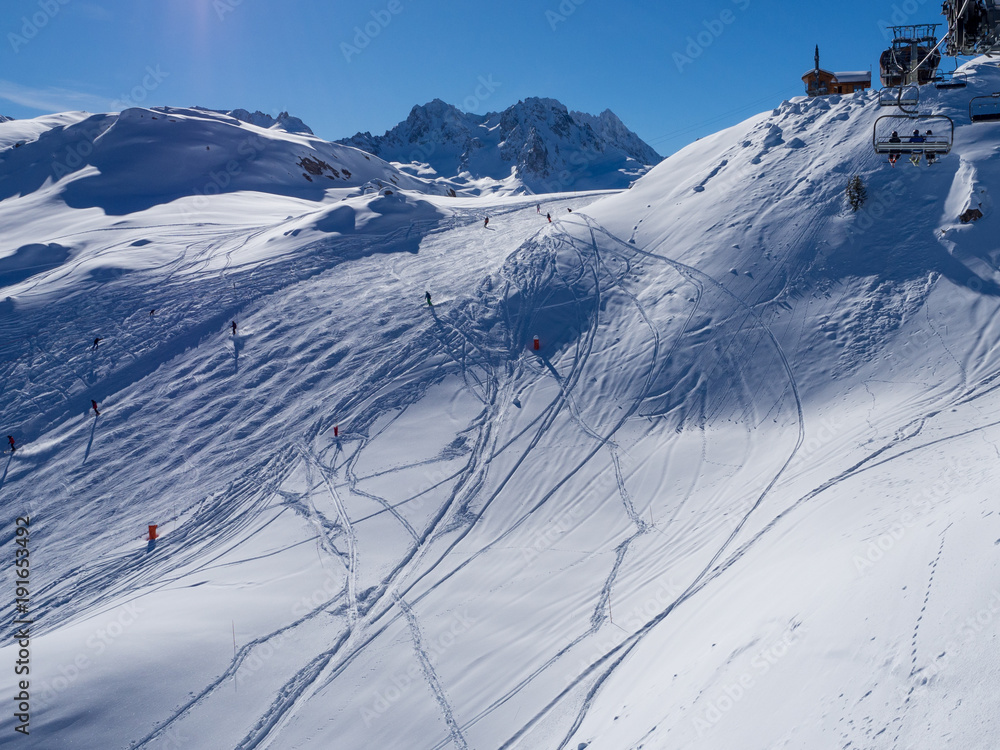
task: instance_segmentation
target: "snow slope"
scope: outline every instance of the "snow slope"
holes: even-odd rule
[[[875,94],[786,103],[671,156],[627,192],[547,196],[539,215],[533,198],[454,199],[421,192],[303,194],[241,186],[219,195],[183,196],[120,214],[86,205],[59,180],[5,189],[0,215],[12,232],[3,249],[3,420],[22,442],[0,474],[4,545],[11,548],[15,516],[30,515],[34,630],[30,748],[106,748],[861,748],[996,747],[1000,533],[994,490],[1000,453],[997,250],[991,192],[999,177],[1000,125],[967,122],[968,97],[1000,89],[1000,71],[978,60],[966,91],[923,91],[925,109],[956,118],[956,148],[933,167],[890,166],[871,152]],[[842,192],[854,173],[869,185],[867,206],[852,215]],[[0,127],[0,138],[27,139],[41,125],[34,121]],[[972,204],[985,218],[963,226],[956,217]],[[160,524],[160,540],[144,541],[150,523]],[[140,194],[156,180],[132,175]],[[187,139],[150,140],[183,150]]]
[[[663,159],[608,109],[598,117],[571,111],[554,99],[528,98],[500,112],[480,116],[463,112],[439,99],[413,108],[407,119],[380,137],[364,132],[340,142],[377,155],[409,172],[427,178],[435,178],[459,190],[510,193],[543,193],[627,187]]]

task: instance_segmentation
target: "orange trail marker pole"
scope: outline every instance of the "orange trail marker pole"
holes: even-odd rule
[[[156,525],[148,525],[148,541],[153,541],[158,538],[157,534],[157,530],[158,526]]]

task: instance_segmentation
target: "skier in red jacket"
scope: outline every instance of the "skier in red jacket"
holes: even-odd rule
[[[100,414],[96,400],[92,399],[91,404],[92,402],[92,407],[95,413],[95,416],[100,416]]]
[[[11,449],[11,453],[15,452],[16,450],[15,440],[12,435],[8,435],[8,441],[10,445]]]

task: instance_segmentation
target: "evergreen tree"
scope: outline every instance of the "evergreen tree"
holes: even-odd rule
[[[856,175],[849,181],[846,191],[848,201],[851,207],[854,212],[858,211],[864,204],[867,197],[867,190],[860,176]]]

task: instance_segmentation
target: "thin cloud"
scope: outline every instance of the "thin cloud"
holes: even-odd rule
[[[57,87],[33,88],[0,79],[0,99],[31,109],[46,113],[54,113],[72,111],[104,112],[110,109],[110,100],[90,94]]]

